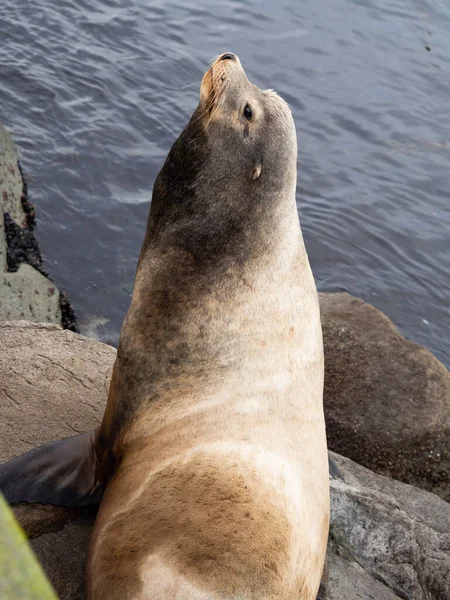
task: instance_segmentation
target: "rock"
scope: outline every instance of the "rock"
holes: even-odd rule
[[[0,320],[16,320],[24,319],[36,322],[49,322],[59,324],[71,329],[75,327],[74,315],[66,296],[60,293],[55,285],[46,275],[42,268],[42,263],[39,247],[32,231],[34,220],[34,211],[27,198],[27,190],[22,177],[16,150],[7,131],[0,124]]]
[[[334,450],[377,472],[425,488],[450,501],[450,373],[429,351],[403,337],[385,315],[370,305],[345,293],[320,294],[326,365],[324,400],[329,447]]]
[[[329,571],[329,580],[326,594],[322,600],[400,600],[398,596],[382,583],[378,581],[368,574],[355,560],[350,557],[346,559],[338,555],[339,549],[334,549],[335,545],[330,542],[328,551]]]
[[[89,339],[51,324],[38,324],[17,321],[0,323],[0,463],[50,441],[71,436],[93,429],[100,423],[105,407],[112,367],[116,353],[114,348]],[[64,508],[38,505],[31,506],[26,505],[15,507],[16,516],[30,537],[61,528],[63,524],[89,512],[89,509],[73,509],[69,511]]]
[[[330,567],[329,600],[345,598],[373,598],[377,600],[396,598],[412,600],[445,600],[450,598],[450,505],[431,493],[376,474],[346,458],[332,454],[345,480],[331,480]],[[367,590],[362,596],[358,595],[360,586],[365,586]],[[364,575],[359,571],[364,568]]]
[[[376,474],[338,455],[332,455],[345,479],[331,481],[331,526],[330,531],[328,600],[396,600],[447,600],[450,596],[450,505],[433,494]],[[16,322],[0,324],[0,382],[0,460],[4,460],[48,441],[91,429],[98,424],[103,413],[115,350],[100,343],[61,329],[56,326]],[[95,511],[74,513],[61,508],[23,505],[15,508],[16,516],[33,538],[31,544],[61,600],[84,600],[86,556]]]
[[[26,264],[21,264],[17,272],[13,273],[4,273],[0,285],[0,315],[2,320],[25,320],[39,322],[61,323],[61,314],[59,293],[54,284],[48,281],[45,276],[32,267]]]
[[[86,589],[85,584],[88,546],[95,516],[84,516],[78,520],[65,525],[60,531],[47,533],[31,540],[31,546],[37,556],[53,587],[61,600],[86,600]]]
[[[0,200],[4,212],[8,213],[11,218],[21,227],[27,226],[27,216],[22,205],[22,197],[24,190],[22,176],[19,168],[17,151],[7,131],[0,125],[0,181],[1,189]]]

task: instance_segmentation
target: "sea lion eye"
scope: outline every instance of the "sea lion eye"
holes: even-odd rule
[[[249,121],[252,119],[253,114],[249,104],[246,104],[246,105],[243,112],[244,117]]]

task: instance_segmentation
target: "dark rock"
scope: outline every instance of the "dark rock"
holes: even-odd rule
[[[4,223],[7,246],[7,266],[9,272],[17,272],[21,263],[25,263],[30,265],[45,275],[47,275],[43,270],[42,265],[42,261],[38,243],[33,233],[30,229],[21,227],[10,217],[9,213],[4,213]]]
[[[450,373],[429,351],[403,337],[385,315],[370,305],[345,293],[320,294],[326,364],[324,401],[329,447],[334,450],[377,472],[434,492],[450,501]]]

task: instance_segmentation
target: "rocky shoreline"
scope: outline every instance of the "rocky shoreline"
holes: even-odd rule
[[[331,521],[328,556],[329,566],[329,581],[326,599],[424,600],[428,599],[447,600],[450,592],[450,504],[429,492],[374,473],[349,459],[333,453],[333,458],[341,471],[342,479],[331,479]],[[65,437],[92,429],[100,423],[106,402],[108,387],[116,352],[114,348],[52,325],[23,322],[0,322],[0,347],[7,349],[0,358],[0,379],[6,383],[0,391],[0,423],[9,424],[0,437],[0,462],[54,439]],[[18,505],[14,510],[17,518],[31,539],[31,544],[61,600],[85,600],[84,579],[87,548],[95,513],[92,509],[68,509],[37,505]]]
[[[35,212],[28,196],[28,190],[18,158],[17,152],[9,134],[0,123],[0,320],[11,319],[25,319],[35,322],[53,322],[73,331],[77,331],[75,315],[66,294],[58,290],[44,268],[38,242],[34,236]]]
[[[323,599],[448,600],[450,593],[450,372],[427,350],[405,339],[383,312],[346,293],[320,294],[326,366],[324,401],[329,447],[343,477],[331,480],[331,521],[328,556],[330,581]],[[76,325],[68,302],[44,273],[39,248],[33,234],[34,216],[12,142],[0,125],[0,200],[4,217],[0,224],[0,423],[0,463],[53,439],[71,436],[97,427],[103,414],[116,349],[72,332]],[[20,505],[13,508],[53,586],[62,600],[85,600],[84,581],[87,546],[96,510],[89,509],[68,509],[38,505]]]

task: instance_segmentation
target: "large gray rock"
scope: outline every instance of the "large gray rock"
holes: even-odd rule
[[[38,247],[29,228],[31,206],[27,203],[22,176],[19,168],[17,152],[8,133],[0,123],[0,320],[24,319],[37,322],[50,322],[61,324],[62,318],[59,292],[54,283],[35,268],[41,262]],[[7,254],[8,250],[6,224],[9,228],[9,243],[15,245],[15,249],[9,249],[15,263],[13,272],[8,269]],[[30,254],[33,255],[35,266],[25,263],[30,260]]]
[[[329,569],[328,600],[395,600],[448,600],[450,593],[450,505],[433,494],[375,474],[347,459],[333,455],[345,479],[331,481],[331,502],[332,510],[329,551]],[[4,460],[48,441],[91,429],[99,423],[105,404],[115,350],[105,345],[50,325],[39,325],[23,323],[0,323],[0,459]],[[73,512],[60,508],[23,505],[15,508],[16,515],[32,538],[31,544],[61,600],[85,600],[84,577],[88,543],[95,514],[85,511]]]
[[[377,472],[425,488],[450,501],[450,373],[429,351],[403,337],[392,323],[383,313],[366,303],[345,293],[320,294],[326,364],[324,400],[328,439],[330,448]]]
[[[343,476],[343,481],[338,479],[331,482],[330,567],[329,600],[345,598],[375,598],[379,600],[398,598],[410,600],[448,600],[450,596],[450,505],[435,495],[425,491],[376,474],[346,458],[332,454]],[[363,595],[358,595],[362,589],[366,590]]]
[[[56,438],[63,438],[87,431],[98,425],[104,413],[112,368],[117,351],[112,347],[63,329],[57,325],[28,323],[23,321],[0,322],[0,425],[1,429],[0,444],[0,460],[6,460]]]
[[[75,435],[95,428],[100,422],[104,412],[111,373],[116,353],[114,348],[60,328],[53,324],[38,324],[21,321],[0,322],[0,463],[50,441]],[[65,523],[86,513],[88,509],[67,511],[63,508],[37,505],[31,506],[16,507],[16,515],[30,537],[59,528]]]
[[[399,600],[399,597],[387,587],[369,574],[350,556],[345,558],[339,554],[343,551],[329,541],[328,557],[329,569],[330,574],[326,593],[323,597],[323,600]]]

